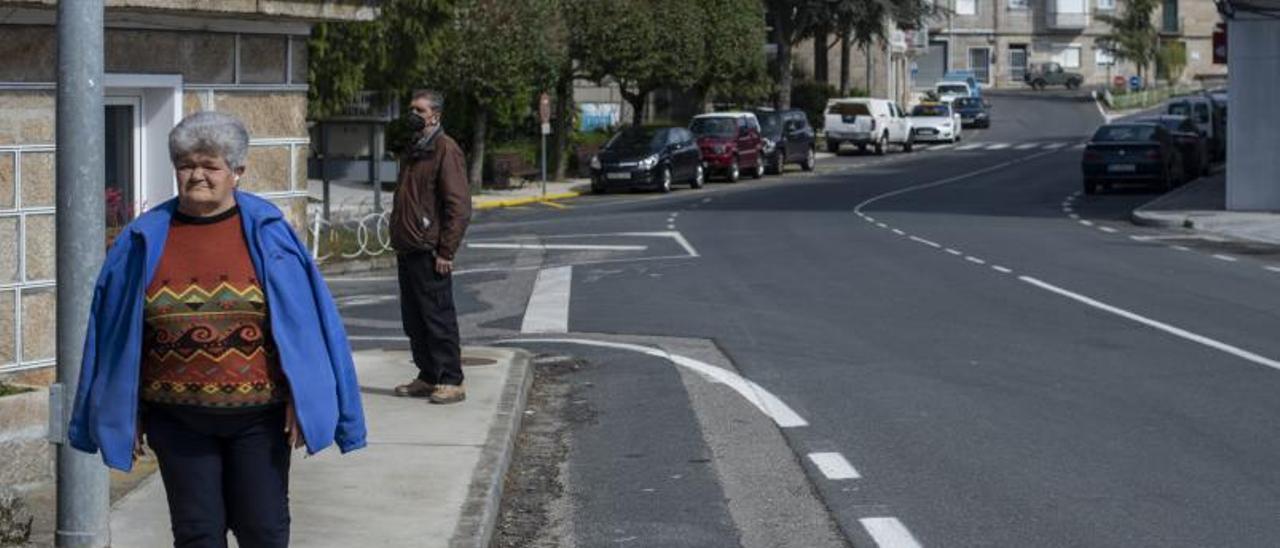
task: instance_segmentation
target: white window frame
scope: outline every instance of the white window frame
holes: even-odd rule
[[[105,77],[106,95],[140,98],[135,110],[141,117],[141,127],[135,127],[135,172],[136,176],[134,213],[138,215],[172,197],[177,194],[176,181],[167,149],[168,133],[183,117],[183,80],[181,75],[151,74],[125,74],[107,73]]]
[[[1008,0],[1007,7],[1008,5],[1008,9],[1030,9],[1030,0]]]
[[[1074,43],[1070,44],[1054,44],[1052,47],[1051,61],[1059,63],[1063,69],[1077,69],[1081,68],[1083,49],[1081,44]],[[1075,64],[1067,63],[1068,59],[1066,53],[1071,50],[1075,50]]]
[[[1095,9],[1098,11],[1114,11],[1116,8],[1116,0],[1096,0],[1095,5]]]
[[[955,11],[957,15],[968,16],[978,15],[978,0],[955,0]]]
[[[1095,64],[1098,66],[1113,66],[1117,63],[1114,56],[1111,52],[1104,48],[1099,47],[1095,47],[1094,51],[1095,55]]]
[[[132,172],[131,176],[132,186],[130,193],[133,201],[130,205],[129,220],[136,218],[142,211],[144,202],[144,174],[146,170],[143,161],[144,134],[143,117],[143,95],[141,90],[129,90],[113,91],[104,97],[104,106],[127,106],[132,107],[132,127],[130,148],[132,157]]]

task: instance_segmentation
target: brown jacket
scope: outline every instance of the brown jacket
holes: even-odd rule
[[[411,146],[402,163],[389,221],[391,244],[398,254],[432,251],[439,257],[449,260],[454,258],[467,228],[471,215],[471,204],[464,155],[458,144],[440,129],[433,137]]]

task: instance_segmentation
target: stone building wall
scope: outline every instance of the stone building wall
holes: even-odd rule
[[[56,36],[52,25],[32,24],[0,24],[0,381],[42,385],[52,381],[55,350],[54,191]],[[182,78],[182,110],[184,115],[203,109],[232,113],[244,121],[251,135],[251,149],[242,188],[267,196],[281,206],[296,229],[306,225],[306,162],[309,146],[306,117],[306,25],[282,25],[301,34],[271,34],[259,24],[255,33],[198,31],[188,29],[108,28],[105,36],[107,74],[179,74]]]

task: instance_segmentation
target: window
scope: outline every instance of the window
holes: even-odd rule
[[[1013,9],[1029,9],[1029,0],[1008,0],[1008,8]]]
[[[1054,54],[1052,60],[1067,69],[1076,68],[1080,68],[1081,46],[1064,46]]]
[[[977,15],[977,5],[976,0],[956,0],[955,6],[955,10],[958,15]]]
[[[1096,0],[1096,9],[1100,11],[1114,11],[1116,7],[1115,4],[1115,0]]]
[[[1115,64],[1114,55],[1108,50],[1101,48],[1097,48],[1095,51],[1095,64],[1099,66],[1110,66]]]

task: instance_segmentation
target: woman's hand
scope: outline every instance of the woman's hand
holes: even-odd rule
[[[295,408],[291,402],[286,405],[286,421],[284,431],[288,439],[291,448],[301,448],[305,443],[305,438],[299,426]]]
[[[133,448],[133,462],[136,463],[138,459],[145,455],[145,448],[143,426],[143,422],[139,416],[135,424],[135,436]]]

